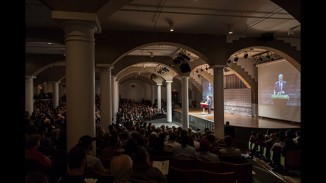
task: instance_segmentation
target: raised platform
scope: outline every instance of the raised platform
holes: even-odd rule
[[[284,121],[275,119],[264,118],[260,117],[256,117],[241,115],[226,113],[224,113],[224,122],[229,121],[231,126],[250,128],[274,129],[280,129],[297,128],[301,128],[301,124],[296,122],[294,123],[288,121]],[[193,123],[198,124],[198,122],[200,122],[209,123],[203,126],[211,127],[210,126],[209,124],[214,122],[214,111],[210,114],[204,113],[206,114],[202,114],[202,109],[196,109],[193,108],[189,109],[189,120],[191,125]],[[181,109],[176,109],[174,115],[174,119],[177,121],[181,121],[181,116],[182,112]]]

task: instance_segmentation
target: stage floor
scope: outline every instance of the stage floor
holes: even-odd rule
[[[273,129],[273,128],[277,129],[282,128],[301,128],[301,124],[297,122],[292,123],[292,122],[266,118],[258,117],[254,117],[242,115],[232,114],[228,113],[224,113],[224,122],[229,121],[231,126],[235,126],[253,128],[269,128]],[[213,122],[214,122],[214,115],[213,109],[211,113],[212,114],[207,114],[207,109],[203,115],[202,113],[202,109],[196,109],[190,108],[189,111],[189,115],[190,115],[203,119]],[[181,109],[175,109],[176,112],[178,112],[182,113]]]

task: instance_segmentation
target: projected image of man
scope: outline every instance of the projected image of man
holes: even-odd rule
[[[274,95],[283,95],[287,94],[286,92],[287,82],[283,80],[283,74],[279,74],[278,76],[278,80],[279,81],[275,82],[274,89]]]

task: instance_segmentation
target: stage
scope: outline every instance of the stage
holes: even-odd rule
[[[224,122],[229,121],[231,126],[241,127],[252,128],[274,129],[280,129],[297,128],[301,128],[301,124],[297,122],[292,123],[292,122],[266,118],[260,117],[256,117],[241,115],[226,113],[224,113]],[[198,109],[190,108],[189,111],[190,122],[191,124],[191,119],[192,117],[202,119],[208,122],[214,123],[214,111],[212,110],[211,114],[207,114],[207,110],[206,109],[204,114],[202,109]],[[174,109],[175,113],[181,113],[178,115],[176,115],[176,120],[181,115],[182,111],[181,109]],[[197,121],[199,120],[194,119]]]

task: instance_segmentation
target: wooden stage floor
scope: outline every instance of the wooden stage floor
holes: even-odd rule
[[[282,128],[301,128],[301,124],[297,122],[291,123],[293,122],[279,120],[277,119],[273,119],[258,117],[254,117],[242,115],[226,113],[224,113],[224,122],[229,121],[231,126],[235,126],[253,128],[269,128],[273,129],[273,128],[277,129]],[[211,114],[207,114],[207,110],[206,109],[205,114],[202,114],[202,109],[196,109],[190,108],[189,111],[189,115],[190,115],[207,120],[213,122],[214,120],[214,115],[213,109]],[[174,111],[182,113],[181,109],[177,109]]]

